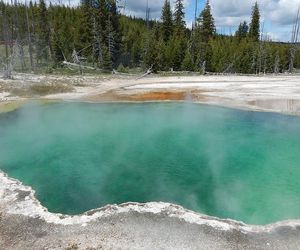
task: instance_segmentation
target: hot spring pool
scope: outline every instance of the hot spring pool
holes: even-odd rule
[[[108,204],[132,201],[138,202],[159,201],[175,203],[198,212],[223,218],[231,218],[253,224],[262,224],[274,222],[279,220],[300,218],[300,118],[269,113],[249,112],[196,104],[169,103],[135,104],[98,104],[76,103],[59,103],[46,105],[34,104],[25,106],[13,112],[0,114],[0,169],[34,188],[41,203],[51,211],[69,214],[76,214]]]

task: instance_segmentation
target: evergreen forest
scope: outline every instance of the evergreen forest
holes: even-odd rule
[[[251,74],[281,73],[300,68],[300,54],[297,48],[297,43],[284,43],[271,41],[261,30],[261,14],[257,2],[249,12],[251,18],[250,22],[242,21],[234,34],[226,35],[217,33],[210,2],[208,1],[191,28],[186,26],[183,0],[174,0],[174,9],[169,0],[165,0],[159,20],[148,20],[122,15],[116,0],[84,0],[77,6],[46,4],[44,0],[37,2],[17,3],[10,4],[0,1],[0,61],[1,69],[12,70],[23,72],[52,72],[56,70],[78,67],[81,72],[85,70],[107,72],[127,72],[132,69],[150,70],[154,72],[169,71],[173,72],[180,71],[207,73],[228,73]]]

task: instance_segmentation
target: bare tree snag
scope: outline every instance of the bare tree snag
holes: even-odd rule
[[[30,27],[29,19],[28,10],[27,2],[25,2],[26,18],[27,30],[28,34],[26,35],[28,35],[28,39],[29,51],[30,63],[31,71],[34,71],[33,53],[32,43]]]
[[[289,72],[292,73],[293,73],[294,67],[294,62],[296,54],[298,48],[297,47],[299,46],[297,46],[299,34],[300,25],[299,20],[300,9],[299,7],[297,14],[293,27],[292,33],[292,37],[290,51],[290,55]]]

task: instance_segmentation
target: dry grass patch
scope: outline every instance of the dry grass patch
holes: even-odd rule
[[[10,90],[10,93],[13,95],[24,97],[39,96],[43,96],[60,93],[67,93],[72,92],[74,91],[74,87],[67,84],[57,83],[53,83],[45,84],[39,83],[37,84],[30,85],[27,87],[22,87],[20,88],[16,87]]]
[[[74,91],[74,88],[71,86],[66,84],[54,83],[52,84],[38,84],[30,86],[29,91],[34,94],[39,95],[46,95],[60,93],[65,93]]]

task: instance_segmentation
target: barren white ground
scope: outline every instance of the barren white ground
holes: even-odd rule
[[[200,97],[192,100],[196,102],[206,103],[245,109],[261,110],[296,114],[300,114],[300,75],[290,75],[244,76],[229,75],[219,76],[180,76],[164,77],[152,75],[138,80],[135,75],[121,76],[96,76],[92,75],[78,76],[40,75],[17,74],[14,80],[0,80],[0,101],[3,102],[24,99],[18,96],[13,95],[7,90],[1,92],[1,85],[5,86],[12,85],[16,87],[24,87],[35,84],[45,84],[62,83],[73,87],[74,91],[67,93],[57,93],[44,96],[41,98],[50,99],[77,100],[85,100],[102,101],[102,99],[97,100],[97,96],[103,95],[113,92],[119,95],[123,95],[127,96],[152,92],[186,92],[186,100],[189,100],[189,93],[197,93]],[[32,98],[29,95],[25,99]]]
[[[197,102],[220,105],[244,109],[261,110],[287,113],[296,114],[300,114],[300,75],[280,75],[278,76],[202,76],[162,77],[156,77],[154,76],[137,80],[133,78],[116,78],[103,81],[99,84],[95,83],[86,88],[77,88],[74,93],[59,94],[47,96],[46,98],[79,99],[106,93],[109,91],[114,91],[119,94],[126,95],[138,94],[161,91],[166,92],[187,92],[186,99],[189,100],[189,92],[201,93],[201,97],[192,101]]]

